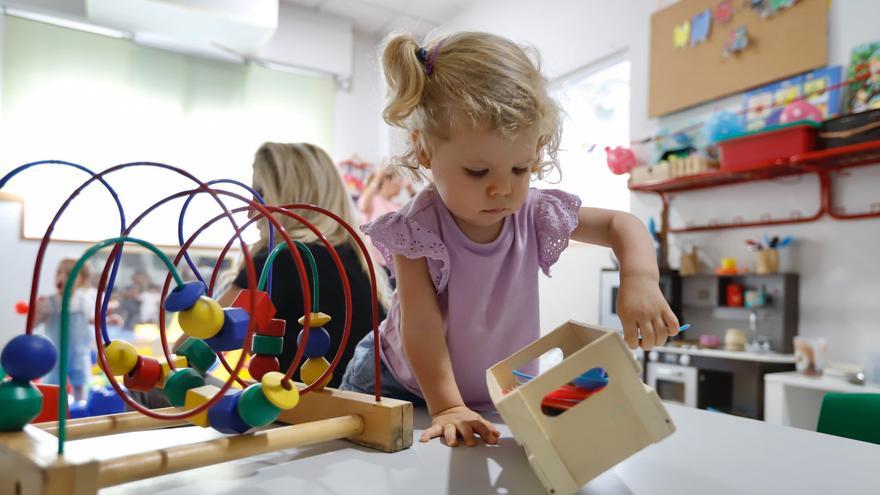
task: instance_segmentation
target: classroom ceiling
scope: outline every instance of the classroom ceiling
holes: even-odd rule
[[[281,0],[287,4],[302,7],[339,17],[352,21],[356,31],[377,36],[383,36],[394,29],[405,29],[422,36],[454,16],[468,4],[470,0]]]

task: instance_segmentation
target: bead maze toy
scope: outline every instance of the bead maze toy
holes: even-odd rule
[[[350,283],[338,254],[321,232],[296,211],[309,211],[332,218],[350,233],[368,262],[372,294],[372,320],[378,357],[378,308],[375,273],[367,249],[352,227],[330,211],[306,204],[267,205],[256,191],[241,183],[225,179],[203,182],[180,168],[153,162],[135,162],[113,166],[99,173],[72,162],[49,160],[21,165],[0,179],[0,189],[17,174],[35,166],[60,165],[78,169],[91,176],[73,191],[54,216],[41,241],[35,261],[25,332],[7,343],[0,358],[6,378],[0,385],[0,492],[21,495],[68,494],[94,494],[101,488],[273,451],[342,438],[388,453],[406,449],[412,445],[412,404],[408,402],[325,388],[347,344],[352,319]],[[50,371],[58,359],[62,390],[66,389],[69,305],[73,284],[84,264],[101,249],[112,248],[98,285],[94,322],[99,365],[117,394],[134,412],[68,420],[67,400],[45,398],[57,406],[57,422],[30,424],[45,409],[43,393],[32,383]],[[57,221],[80,192],[97,181],[109,191],[119,212],[120,235],[94,244],[77,261],[64,288],[61,307],[61,338],[59,350],[49,339],[33,333],[35,305],[43,259]],[[139,356],[132,344],[107,337],[107,310],[125,243],[138,245],[156,255],[167,269],[158,319],[164,357]],[[75,447],[78,439],[189,424],[228,434],[212,440],[97,461],[93,454]],[[346,307],[342,343],[330,362],[325,357],[330,349],[330,336],[323,326],[332,319],[319,308],[319,276],[308,245],[292,239],[275,217],[290,216],[312,231],[331,255],[343,286]],[[154,203],[127,225],[121,200],[105,178],[119,171],[136,167],[147,167],[181,175],[194,183],[194,189],[177,192]],[[278,359],[287,328],[285,320],[276,319],[271,297],[272,261],[286,248],[293,257],[299,276],[305,308],[312,308],[300,319],[296,353],[289,369],[280,371]],[[155,209],[176,199],[184,199],[177,231],[181,247],[173,261],[150,242],[132,236],[132,230]],[[225,218],[236,232],[221,251],[209,281],[204,281],[186,251],[205,229]],[[243,254],[249,289],[242,290],[231,307],[222,308],[212,296],[223,259],[237,239]],[[241,237],[243,230],[260,219],[268,223],[270,253],[258,281],[250,250]],[[212,197],[222,211],[184,240],[183,219],[191,199],[201,193]],[[162,389],[173,407],[150,411],[125,393],[126,389],[141,391]],[[187,339],[172,353],[165,334],[165,312],[175,312]],[[230,376],[221,387],[205,383],[205,373],[219,360]],[[199,280],[185,282],[176,268],[183,258]],[[245,189],[254,199],[216,187],[221,183]],[[241,349],[241,357],[233,367],[225,358],[223,352]],[[239,378],[248,354],[254,354],[246,366],[255,383]],[[249,220],[240,227],[232,214],[249,211]],[[220,196],[244,203],[242,207],[229,210]],[[304,383],[294,383],[291,378],[297,367]],[[376,391],[380,390],[380,375],[376,374]],[[276,247],[274,234],[283,239]],[[288,425],[269,428],[274,422]]]

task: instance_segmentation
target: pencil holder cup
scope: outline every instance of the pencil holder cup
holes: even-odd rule
[[[761,274],[766,274],[777,273],[779,269],[779,257],[777,249],[762,249],[757,252],[756,273]]]

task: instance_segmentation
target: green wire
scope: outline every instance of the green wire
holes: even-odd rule
[[[61,317],[60,360],[59,364],[60,380],[59,391],[65,391],[67,387],[67,371],[69,320],[69,311],[70,299],[74,285],[84,264],[101,249],[108,246],[128,242],[139,244],[156,254],[166,266],[173,277],[178,286],[182,286],[184,282],[171,260],[162,252],[149,242],[126,236],[120,236],[102,241],[92,246],[79,258],[71,271],[64,288],[61,307]],[[66,400],[59,400],[58,408],[59,414],[58,454],[62,455],[64,451],[64,445],[66,437]],[[66,392],[61,396],[66,398]]]
[[[312,283],[312,289],[313,293],[312,302],[312,312],[319,312],[319,295],[318,272],[315,260],[310,250],[306,244],[300,241],[293,241],[297,248],[306,255],[310,268]],[[258,290],[263,291],[265,287],[269,273],[269,269],[280,252],[287,248],[286,242],[281,242],[271,251],[263,268],[258,285]]]

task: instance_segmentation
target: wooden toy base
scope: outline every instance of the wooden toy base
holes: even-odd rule
[[[378,403],[373,396],[331,389],[311,393],[294,409],[283,412],[278,421],[293,424],[251,434],[227,436],[211,440],[97,461],[93,453],[78,449],[75,442],[66,444],[64,456],[57,455],[57,422],[26,426],[22,432],[0,433],[0,494],[25,495],[94,495],[102,488],[265,453],[343,438],[384,452],[396,452],[411,447],[413,438],[413,410],[410,402],[384,398]],[[67,439],[72,440],[187,424],[184,420],[171,422],[153,419],[135,412],[99,417],[72,420],[67,423]],[[168,408],[166,412],[181,412],[175,408]]]

